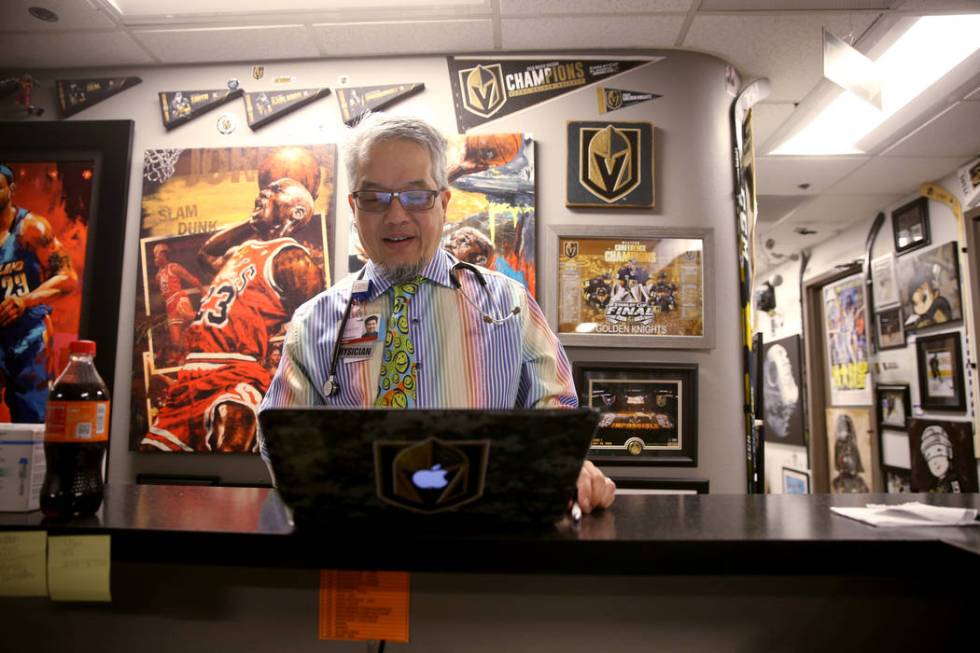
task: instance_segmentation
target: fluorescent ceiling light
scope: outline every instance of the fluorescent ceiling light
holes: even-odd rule
[[[482,5],[485,0],[276,0],[273,4],[266,0],[165,0],[104,0],[115,7],[123,17],[176,16],[205,16],[209,15],[275,12],[280,13],[301,12],[310,13],[365,9],[437,6],[446,7]]]
[[[864,136],[926,90],[980,48],[980,14],[969,15],[928,16],[920,18],[875,61],[882,85],[882,111],[877,110],[850,92],[841,92],[816,116],[770,153],[774,155],[835,155],[864,153],[856,145]]]

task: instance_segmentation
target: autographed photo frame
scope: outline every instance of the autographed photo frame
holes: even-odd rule
[[[548,231],[545,247],[547,265],[559,269],[547,295],[554,298],[546,307],[549,322],[565,346],[708,349],[714,347],[714,288],[713,229],[624,227],[580,225],[555,225]]]
[[[51,302],[49,337],[44,364],[59,373],[67,362],[67,346],[71,340],[81,338],[94,340],[98,346],[97,364],[111,392],[114,378],[119,302],[134,122],[127,120],[22,123],[0,123],[4,136],[0,145],[0,161],[11,167],[16,177],[13,203],[45,218],[62,247],[77,277],[77,283],[71,291]],[[10,418],[4,406],[0,421],[23,421]],[[9,280],[16,285],[17,273]]]
[[[927,336],[921,336],[916,339],[916,351],[920,404],[923,410],[932,410],[962,412],[966,410],[965,385],[963,375],[963,358],[959,332],[954,331]]]
[[[581,405],[598,409],[602,414],[588,457],[598,464],[634,464],[656,466],[695,466],[697,462],[697,365],[672,363],[628,364],[577,362],[572,367]]]
[[[928,207],[928,198],[921,197],[894,210],[891,214],[895,248],[896,253],[900,254],[907,251],[928,245],[931,241]]]

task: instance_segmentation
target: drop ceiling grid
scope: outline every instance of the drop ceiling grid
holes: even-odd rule
[[[76,0],[3,0],[3,14],[2,31],[49,31],[98,30],[114,29],[118,26],[108,14],[98,10],[87,2]],[[60,19],[56,22],[45,22],[33,17],[28,13],[28,9],[35,6],[41,6],[55,12]]]
[[[590,48],[671,48],[685,18],[681,15],[638,15],[625,17],[610,16],[598,17],[564,17],[559,21],[552,18],[501,18],[502,45],[504,50],[524,50]]]
[[[827,195],[855,195],[871,193],[880,194],[906,194],[915,191],[922,182],[943,178],[965,161],[960,157],[877,157],[826,191]]]
[[[313,33],[329,56],[341,57],[371,55],[390,55],[393,51],[403,55],[417,54],[484,51],[493,49],[493,25],[490,19],[459,19],[448,21],[414,21],[408,24],[384,22],[319,24],[312,25]]]
[[[320,56],[314,41],[303,25],[276,25],[262,27],[171,29],[133,29],[132,34],[158,59],[167,63],[193,63],[205,61],[219,62],[242,61],[261,61],[273,59],[309,58]]]
[[[77,33],[9,33],[2,36],[4,52],[2,64],[4,68],[15,70],[59,69],[64,67],[66,55],[71,55],[71,67],[89,67],[143,65],[155,63],[151,58],[128,33],[115,31],[98,32],[88,31]]]
[[[598,3],[593,0],[500,0],[500,12],[502,16],[530,16],[548,14],[608,14],[666,12],[686,13],[696,0],[608,0]]]
[[[893,157],[897,156],[916,157],[957,156],[969,158],[980,152],[980,102],[972,101],[961,101],[951,106],[918,129],[909,134],[880,155],[884,157]]]
[[[869,161],[867,157],[791,157],[777,156],[757,157],[757,194],[794,195],[816,195],[825,191]],[[809,184],[808,188],[798,188],[803,183]]]

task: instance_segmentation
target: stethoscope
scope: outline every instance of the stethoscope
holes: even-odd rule
[[[503,323],[519,314],[521,310],[519,306],[514,306],[508,314],[503,317],[494,317],[487,311],[482,310],[462,289],[458,274],[459,270],[466,270],[472,273],[486,294],[489,301],[493,299],[482,272],[473,264],[463,261],[456,260],[449,273],[451,284],[454,290],[460,293],[464,300],[480,314],[483,321],[488,324],[498,325]],[[366,268],[362,268],[352,287],[335,339],[328,378],[323,385],[324,396],[330,397],[340,392],[340,385],[336,378],[336,374],[342,338],[351,314],[352,309],[357,300],[355,289],[359,282],[363,280]]]

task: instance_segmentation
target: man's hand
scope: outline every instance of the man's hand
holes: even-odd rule
[[[589,513],[595,509],[607,508],[614,502],[616,486],[614,482],[603,474],[604,473],[590,461],[585,461],[580,472],[577,482],[577,488],[578,504],[584,513]]]
[[[24,300],[22,296],[12,296],[3,300],[0,304],[0,326],[7,326],[22,316],[26,308]]]

